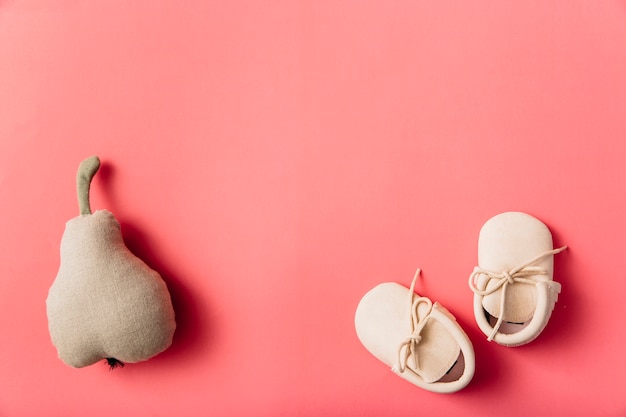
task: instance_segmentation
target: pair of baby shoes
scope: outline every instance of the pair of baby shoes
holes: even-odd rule
[[[540,334],[547,324],[562,286],[553,280],[553,256],[567,247],[554,249],[550,231],[541,221],[525,213],[508,212],[497,215],[486,222],[480,232],[478,246],[478,265],[469,276],[469,287],[474,293],[474,313],[477,324],[488,340],[506,346],[518,346],[531,342]],[[475,356],[471,341],[450,312],[437,302],[433,303],[429,298],[417,295],[414,291],[415,282],[420,272],[419,268],[409,288],[393,282],[380,284],[368,292],[361,300],[356,310],[355,321],[357,336],[368,351],[391,368],[393,372],[421,388],[438,393],[453,393],[467,386],[475,372]]]

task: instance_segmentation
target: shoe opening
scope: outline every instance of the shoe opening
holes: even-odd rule
[[[498,330],[499,333],[506,334],[513,334],[518,332],[522,330],[528,326],[530,322],[530,320],[522,323],[519,323],[504,321],[501,324]],[[496,325],[498,318],[493,316],[483,309],[486,318],[490,326],[494,327]]]
[[[461,351],[456,361],[443,377],[442,377],[436,382],[452,382],[460,379],[464,372],[465,368],[465,362],[463,353]]]

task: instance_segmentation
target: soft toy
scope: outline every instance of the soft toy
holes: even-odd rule
[[[171,346],[176,325],[170,296],[165,283],[158,274],[128,250],[123,241],[119,223],[111,212],[102,209],[92,214],[89,201],[89,190],[92,178],[100,167],[100,159],[95,156],[85,160],[80,164],[77,175],[77,187],[80,215],[68,221],[61,241],[60,266],[58,273],[49,291],[47,302],[48,321],[51,338],[61,360],[72,367],[81,368],[105,359],[111,368],[149,359]]]

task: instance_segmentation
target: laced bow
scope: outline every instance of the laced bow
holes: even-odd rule
[[[417,369],[419,367],[417,350],[417,346],[422,339],[420,334],[430,317],[433,305],[431,300],[425,297],[419,297],[415,298],[414,287],[421,270],[417,269],[409,290],[409,304],[411,312],[411,333],[399,347],[398,352],[398,365],[392,368],[394,371],[402,373],[406,370],[408,360],[412,355]],[[418,306],[423,303],[428,306],[428,312],[420,319],[418,316]]]
[[[539,255],[527,262],[508,271],[495,272],[476,267],[469,278],[469,287],[476,295],[485,296],[492,294],[502,288],[500,303],[500,313],[497,321],[492,331],[488,337],[488,341],[492,341],[499,329],[503,321],[505,301],[506,299],[506,290],[509,285],[517,283],[536,285],[538,281],[530,278],[539,275],[546,275],[549,273],[545,269],[531,265],[546,257],[560,253],[568,247],[563,245],[563,247],[545,252]],[[477,277],[484,274],[488,279],[484,284],[484,290],[480,290],[476,285]],[[492,288],[487,289],[488,283],[493,280],[496,280],[496,284]]]

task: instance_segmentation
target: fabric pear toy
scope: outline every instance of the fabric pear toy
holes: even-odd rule
[[[77,187],[80,215],[68,221],[61,241],[60,266],[57,276],[50,289],[47,300],[48,325],[51,338],[61,360],[72,367],[81,368],[105,359],[112,368],[130,363],[146,360],[165,350],[171,345],[176,325],[170,296],[165,283],[158,274],[130,252],[123,242],[119,223],[111,212],[102,209],[92,214],[89,201],[89,190],[92,178],[100,167],[100,160],[96,155],[85,160],[80,164],[77,175]]]

